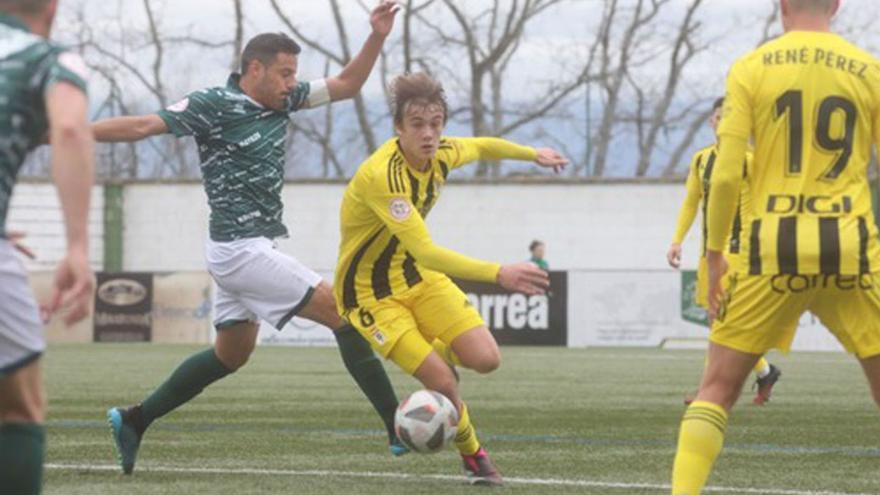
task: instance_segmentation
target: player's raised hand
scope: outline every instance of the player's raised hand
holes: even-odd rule
[[[17,231],[7,231],[7,237],[13,248],[31,260],[35,260],[36,256],[35,252],[21,242],[26,236],[25,232]]]
[[[370,22],[374,33],[384,37],[388,36],[393,28],[395,17],[401,7],[396,1],[384,0],[371,12],[370,18]]]
[[[54,315],[60,311],[64,311],[64,322],[69,326],[78,322],[89,315],[92,305],[92,298],[95,285],[95,280],[85,252],[69,251],[67,256],[60,263],[56,271],[51,298],[47,304],[43,306],[43,317],[47,322]]]
[[[543,270],[530,261],[502,266],[497,277],[497,282],[504,288],[516,292],[523,293],[529,295],[542,295],[546,293],[550,285],[549,275]]]
[[[667,259],[668,263],[672,268],[676,269],[680,269],[682,251],[682,247],[680,243],[672,243],[667,253]]]
[[[562,154],[551,148],[536,148],[537,154],[535,161],[539,166],[546,168],[552,168],[556,173],[560,173],[570,162]]]
[[[708,296],[709,300],[709,316],[710,322],[714,322],[719,313],[722,301],[722,279],[728,270],[728,264],[722,252],[709,250],[707,254],[709,292]]]

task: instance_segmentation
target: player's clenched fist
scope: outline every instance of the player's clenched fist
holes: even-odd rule
[[[550,285],[549,274],[531,262],[523,262],[521,263],[512,264],[502,266],[497,277],[497,283],[506,289],[530,295],[542,295],[546,293]]]

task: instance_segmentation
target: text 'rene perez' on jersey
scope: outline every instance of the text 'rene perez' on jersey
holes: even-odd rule
[[[754,161],[746,179],[752,195],[751,224],[745,226],[748,248],[742,270],[752,274],[859,274],[880,270],[880,255],[868,176],[873,144],[880,140],[880,68],[875,58],[835,34],[795,31],[768,43],[739,60],[729,74],[724,114],[719,132],[723,145],[725,136],[754,140]]]

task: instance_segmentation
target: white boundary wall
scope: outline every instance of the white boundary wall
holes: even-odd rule
[[[40,183],[22,183],[14,187],[7,226],[8,230],[18,230],[27,233],[24,243],[37,254],[37,260],[26,260],[25,263],[29,270],[47,270],[53,268],[65,254],[66,242],[63,218],[57,193],[53,185]],[[103,266],[103,187],[95,186],[92,190],[89,228],[90,250],[90,257],[95,268]]]
[[[679,205],[684,195],[684,185],[592,184],[554,185],[452,185],[446,187],[428,222],[435,240],[443,245],[480,258],[508,262],[528,258],[527,246],[533,238],[547,241],[549,261],[555,270],[582,269],[665,270],[665,254],[674,230]],[[203,270],[203,241],[207,234],[208,209],[202,188],[196,184],[174,185],[128,185],[125,190],[125,269],[140,271]],[[334,270],[339,239],[338,214],[344,186],[337,184],[288,184],[284,190],[285,220],[291,232],[291,238],[280,242],[282,249],[319,271]],[[695,266],[699,227],[696,223],[686,245],[685,264]]]
[[[470,255],[502,262],[518,261],[527,258],[527,245],[534,237],[547,241],[549,262],[554,269],[569,271],[569,341],[571,346],[656,346],[671,338],[697,339],[706,337],[706,330],[680,319],[680,275],[666,267],[665,258],[685,188],[680,184],[626,184],[559,184],[448,185],[428,221],[436,242]],[[129,271],[175,272],[204,272],[203,247],[207,232],[208,209],[201,185],[193,184],[133,184],[125,187],[124,268]],[[338,212],[344,186],[339,184],[288,184],[284,190],[285,219],[293,237],[280,241],[280,247],[329,278],[335,266],[338,243]],[[10,226],[30,232],[29,244],[40,254],[40,261],[29,266],[37,271],[51,266],[63,252],[63,232],[57,198],[51,185],[27,184],[19,186],[13,199]],[[261,334],[264,341],[308,345],[332,344],[332,336],[324,329],[299,321],[279,333],[266,327]],[[800,350],[836,350],[841,347],[807,314],[794,347]],[[102,189],[95,187],[91,228],[93,257],[99,267],[102,253]],[[698,258],[699,217],[685,245],[684,266],[693,268]]]

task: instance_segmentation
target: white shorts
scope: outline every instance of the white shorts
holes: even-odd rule
[[[322,279],[319,275],[292,257],[278,251],[273,241],[266,238],[251,238],[227,242],[216,242],[208,240],[206,244],[206,258],[208,270],[216,283],[216,295],[214,303],[214,327],[219,330],[238,323],[266,321],[280,330],[307,305],[314,291]]]
[[[23,266],[10,243],[4,239],[0,239],[0,377],[9,375],[39,358],[45,349],[44,332],[38,309]]]

